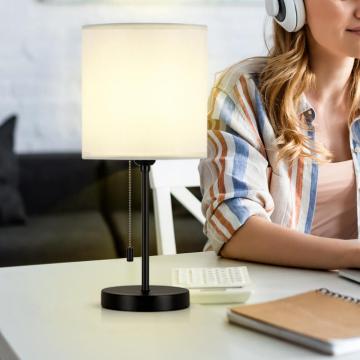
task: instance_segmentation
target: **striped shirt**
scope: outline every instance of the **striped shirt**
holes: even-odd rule
[[[222,247],[247,220],[250,216],[257,215],[267,220],[304,233],[311,233],[312,224],[316,202],[318,171],[318,164],[312,158],[299,158],[293,166],[288,166],[284,159],[280,161],[277,169],[275,169],[275,153],[273,148],[276,137],[274,130],[267,116],[258,87],[258,76],[264,65],[264,60],[237,63],[216,74],[215,82],[208,100],[208,149],[207,158],[201,159],[198,168],[200,175],[200,188],[202,195],[202,212],[206,219],[203,230],[208,239],[203,251],[214,250],[218,255]],[[349,140],[356,177],[357,214],[359,214],[360,128],[360,116],[355,119],[350,128]],[[314,127],[311,122],[315,119],[315,111],[303,93],[300,98],[297,114],[305,120],[308,125],[308,130],[301,130],[313,142],[315,138]],[[356,223],[359,231],[359,215]]]

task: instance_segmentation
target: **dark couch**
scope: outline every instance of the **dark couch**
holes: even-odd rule
[[[27,155],[18,155],[19,175],[19,188],[26,210],[27,220],[25,225],[0,226],[0,266],[8,266],[69,261],[113,258],[118,256],[117,244],[114,240],[110,229],[105,220],[103,204],[103,189],[105,161],[82,160],[80,154],[31,154]],[[117,167],[124,166],[120,162]]]
[[[127,161],[82,160],[80,154],[38,154],[18,155],[19,171],[19,189],[25,205],[28,220],[25,225],[0,226],[0,266],[8,266],[47,263],[90,260],[125,257],[127,243],[128,219],[128,186]],[[174,210],[175,232],[178,252],[186,252],[201,251],[206,241],[202,231],[202,225],[185,210],[175,199]],[[140,171],[134,167],[133,176],[133,234],[136,256],[140,256],[141,230],[141,216]],[[152,195],[150,191],[150,255],[156,255],[155,227],[152,206]],[[200,189],[193,189],[194,194],[200,198]]]

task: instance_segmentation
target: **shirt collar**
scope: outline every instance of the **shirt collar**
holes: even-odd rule
[[[299,103],[297,111],[297,115],[299,116],[304,113],[306,119],[311,121],[309,122],[311,122],[315,119],[316,113],[315,109],[311,104],[307,98],[303,92],[300,96]],[[360,120],[360,115],[357,115],[353,121],[354,122]]]
[[[303,92],[300,96],[299,103],[297,111],[297,115],[299,116],[302,114],[304,114],[306,119],[310,119],[311,123],[314,119],[316,114],[314,108],[308,100],[304,93]]]

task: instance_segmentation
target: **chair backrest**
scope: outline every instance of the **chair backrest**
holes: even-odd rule
[[[201,202],[186,187],[191,187],[200,186],[200,179],[198,171],[199,160],[158,160],[151,166],[150,177],[150,183],[153,193],[154,212],[155,220],[157,249],[159,255],[163,255],[176,254],[176,247],[171,196],[172,194],[201,224],[205,224],[205,218],[201,211]]]

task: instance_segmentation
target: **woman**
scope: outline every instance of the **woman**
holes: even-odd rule
[[[207,219],[203,230],[209,241],[203,250],[214,250],[219,255],[229,258],[288,266],[325,269],[352,267],[360,268],[360,243],[358,239],[359,224],[356,213],[360,210],[360,155],[360,33],[354,30],[360,30],[360,2],[356,0],[295,0],[291,1],[267,0],[268,14],[278,15],[274,24],[274,44],[267,57],[255,57],[230,66],[217,76],[209,101],[208,126],[208,157],[199,162],[202,196],[202,210]]]

